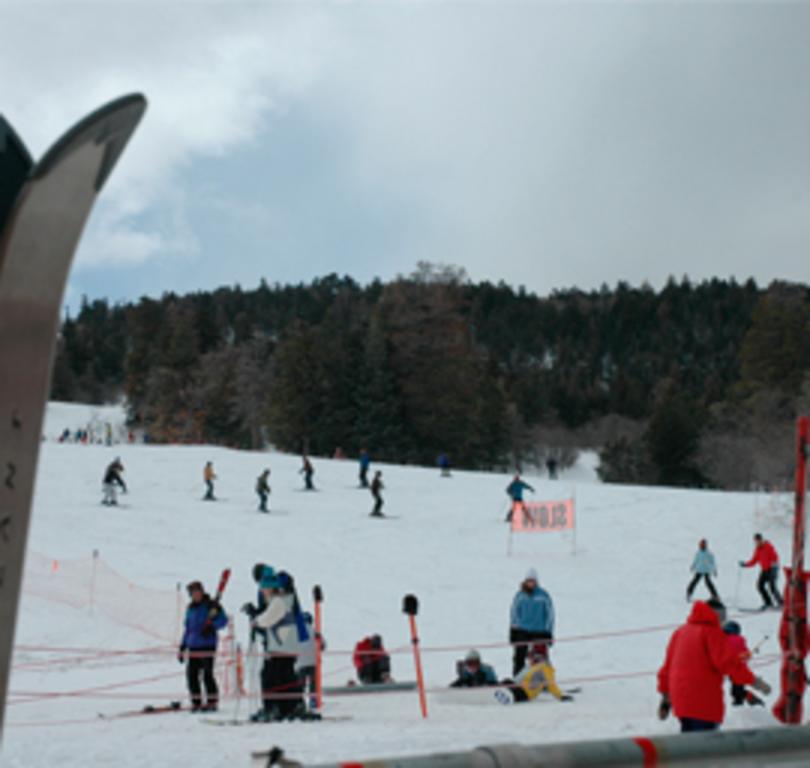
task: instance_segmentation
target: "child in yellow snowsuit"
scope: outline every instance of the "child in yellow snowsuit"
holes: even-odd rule
[[[547,691],[559,701],[571,701],[571,696],[566,695],[559,687],[556,682],[554,669],[548,661],[544,652],[539,647],[531,647],[529,654],[530,665],[524,669],[509,688],[499,688],[494,693],[496,700],[503,704],[520,703],[536,699],[542,692]]]

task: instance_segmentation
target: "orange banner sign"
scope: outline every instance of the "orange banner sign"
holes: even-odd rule
[[[574,500],[569,499],[561,501],[541,502],[514,502],[511,522],[512,532],[551,532],[575,529]]]

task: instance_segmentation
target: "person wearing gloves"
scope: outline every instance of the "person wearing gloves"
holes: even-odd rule
[[[517,676],[525,665],[529,644],[544,648],[547,662],[549,658],[548,649],[553,643],[555,614],[552,600],[548,592],[539,586],[537,572],[534,568],[530,568],[512,602],[510,614],[510,642],[514,646],[513,661],[513,676]]]
[[[707,587],[713,598],[720,599],[711,578],[712,576],[717,577],[717,570],[714,556],[708,548],[708,543],[706,539],[701,539],[691,567],[691,571],[694,575],[686,590],[687,602],[691,601],[692,593],[701,579],[704,579]]]
[[[755,550],[749,561],[739,561],[739,566],[745,568],[760,564],[760,573],[757,583],[757,588],[763,600],[762,610],[783,605],[783,599],[778,590],[777,583],[779,572],[779,556],[771,543],[763,538],[762,534],[758,533],[754,535]]]
[[[658,691],[661,695],[658,713],[660,719],[665,720],[672,709],[680,722],[682,732],[716,730],[722,722],[724,717],[723,679],[727,676],[737,685],[749,685],[767,695],[771,689],[767,682],[755,676],[746,663],[730,646],[722,627],[725,617],[725,607],[720,601],[713,598],[706,602],[696,601],[686,622],[672,634],[667,648],[664,662],[658,673]]]
[[[193,581],[186,586],[191,600],[186,611],[184,633],[179,647],[178,660],[181,664],[186,662],[186,674],[192,712],[207,711],[216,711],[218,707],[218,687],[213,673],[218,640],[217,632],[227,625],[228,619],[222,607],[205,592],[201,582]],[[200,681],[201,677],[206,693],[206,702],[202,701]]]
[[[260,588],[267,607],[253,618],[252,625],[266,632],[266,654],[261,676],[263,708],[251,719],[264,722],[295,718],[303,715],[305,711],[302,682],[296,671],[302,648],[309,638],[306,623],[299,604],[292,577],[283,570],[272,574],[268,568],[263,574],[260,583]]]

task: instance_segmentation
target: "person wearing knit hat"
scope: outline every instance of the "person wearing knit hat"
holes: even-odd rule
[[[466,655],[463,661],[457,663],[457,679],[451,685],[451,687],[477,687],[494,685],[498,685],[498,678],[492,666],[482,663],[480,654],[477,650],[471,649]]]
[[[548,650],[553,642],[555,616],[553,602],[548,592],[539,586],[539,579],[536,569],[532,567],[528,571],[512,603],[510,614],[510,641],[513,645],[513,676],[517,676],[525,665],[528,646],[542,647],[548,662]]]

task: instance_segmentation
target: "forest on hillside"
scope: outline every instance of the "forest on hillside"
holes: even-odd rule
[[[611,481],[732,488],[781,487],[790,481],[793,458],[793,424],[797,414],[810,412],[810,291],[807,286],[777,282],[760,289],[754,282],[670,280],[661,290],[620,284],[595,291],[566,290],[543,297],[500,283],[471,283],[460,269],[421,263],[412,275],[364,286],[335,274],[300,285],[261,284],[255,291],[231,287],[181,296],[170,293],[124,305],[85,299],[75,317],[63,318],[51,392],[52,399],[98,403],[126,399],[132,424],[156,442],[211,443],[258,449],[269,443],[285,451],[331,456],[338,446],[350,457],[366,447],[374,459],[430,465],[444,450],[456,467],[488,469],[518,467],[554,456],[563,467],[583,447],[600,450],[602,478]]]

